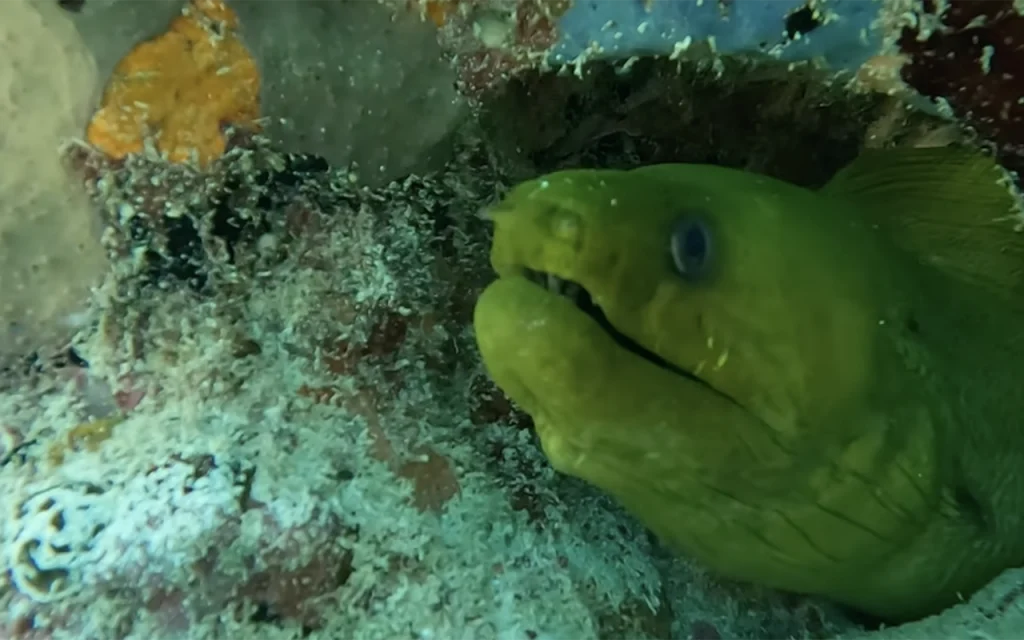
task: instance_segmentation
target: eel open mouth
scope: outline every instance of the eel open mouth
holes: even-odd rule
[[[594,303],[589,292],[578,283],[545,272],[524,268],[524,276],[532,282],[571,301],[582,311],[591,318],[623,348],[635,355],[661,368],[700,384],[718,393],[718,391],[691,373],[667,361],[656,354],[644,348],[632,339],[618,331],[611,323],[598,305]]]

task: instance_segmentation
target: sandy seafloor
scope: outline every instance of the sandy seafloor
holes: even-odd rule
[[[0,583],[0,638],[390,638],[612,638],[825,637],[854,626],[827,605],[721,582],[662,549],[644,529],[596,490],[550,470],[527,423],[485,379],[469,327],[474,298],[487,280],[487,223],[477,214],[506,187],[479,149],[465,148],[446,170],[429,178],[407,178],[375,190],[361,189],[347,170],[257,147],[234,150],[206,176],[156,160],[133,159],[121,167],[91,162],[94,193],[113,223],[107,243],[119,257],[67,355],[8,373],[0,399],[3,572]]]

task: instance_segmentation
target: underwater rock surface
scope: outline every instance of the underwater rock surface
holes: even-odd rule
[[[58,150],[82,130],[93,107],[97,77],[95,61],[63,12],[54,5],[37,6],[26,0],[12,0],[0,8],[0,46],[5,52],[0,63],[0,118],[4,123],[0,141],[0,342],[0,370],[7,364],[5,355],[25,356],[43,345],[56,349],[73,334],[77,314],[86,308],[91,287],[99,283],[108,267],[100,238],[103,227],[78,179],[65,170]]]

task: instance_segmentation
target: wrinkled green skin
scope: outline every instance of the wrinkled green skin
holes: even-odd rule
[[[1020,436],[1004,436],[1011,424],[1019,433],[1023,412],[1016,389],[1017,354],[1008,353],[1006,336],[1021,332],[989,299],[932,271],[896,249],[854,203],[747,173],[707,166],[665,165],[625,172],[580,170],[557,173],[519,186],[493,212],[495,235],[491,259],[499,278],[479,297],[474,326],[486,368],[498,385],[533,417],[546,455],[557,470],[584,479],[612,495],[670,545],[727,576],[801,593],[817,594],[894,622],[931,614],[968,596],[1002,569],[1024,560],[1024,530],[1020,526],[1024,488],[1013,469],[1024,468]],[[705,383],[674,373],[624,349],[573,303],[522,277],[524,266],[581,283],[617,330]],[[715,258],[708,278],[690,283],[676,274],[669,251],[670,229],[681,214],[703,215],[714,232]]]

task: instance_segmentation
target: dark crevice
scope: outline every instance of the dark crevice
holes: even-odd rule
[[[815,10],[807,5],[788,14],[785,20],[784,26],[787,38],[792,40],[802,35],[809,33],[821,25]]]

